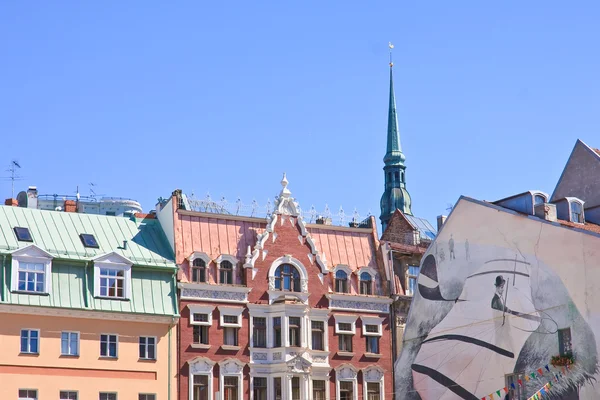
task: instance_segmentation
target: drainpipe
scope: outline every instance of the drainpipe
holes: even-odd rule
[[[173,322],[169,325],[168,336],[168,392],[167,396],[168,400],[171,400],[171,388],[172,370],[171,366],[172,362],[172,335],[171,331],[174,325],[174,318],[173,316],[172,321]]]
[[[1,271],[0,276],[0,301],[5,301],[5,280],[6,268],[5,263],[6,255],[2,255]]]
[[[84,304],[85,308],[89,308],[88,295],[88,277],[87,279],[88,274],[88,270],[89,262],[87,261],[86,260],[84,268],[83,283],[84,291],[83,289]]]

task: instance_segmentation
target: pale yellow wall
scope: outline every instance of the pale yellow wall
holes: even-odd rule
[[[150,323],[26,315],[0,313],[0,399],[16,399],[19,388],[38,389],[38,399],[45,400],[58,399],[59,390],[71,390],[78,391],[80,400],[97,399],[100,391],[118,392],[118,400],[137,400],[138,393],[155,393],[160,400],[168,400],[169,379],[171,386],[171,399],[176,399],[176,325]],[[40,330],[39,356],[20,354],[20,330],[24,328]],[[61,356],[61,331],[80,331],[80,357]],[[118,334],[118,359],[101,359],[100,354],[100,333]],[[157,336],[157,361],[139,361],[139,336]],[[171,368],[169,377],[169,331],[170,329]],[[24,367],[53,367],[45,370],[33,370]]]

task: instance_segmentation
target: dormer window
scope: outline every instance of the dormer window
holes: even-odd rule
[[[276,268],[275,277],[275,289],[284,291],[299,292],[301,291],[300,279],[300,275],[296,268],[289,264],[283,264]]]
[[[348,293],[348,275],[345,271],[341,270],[336,271],[335,280],[335,291],[339,293]]]
[[[535,195],[534,198],[534,205],[536,205],[543,204],[547,202],[547,200],[544,196],[540,195]]]
[[[372,295],[372,290],[373,282],[371,274],[367,272],[362,272],[360,275],[360,294],[367,295]]]
[[[224,284],[233,284],[233,266],[231,262],[226,260],[225,260],[220,263],[219,274],[219,283]]]
[[[583,214],[583,209],[582,205],[578,202],[574,201],[570,202],[571,221],[573,222],[580,223],[584,223]]]
[[[111,299],[126,300],[131,298],[132,281],[131,276],[132,261],[114,252],[97,257],[93,259],[94,265],[94,296],[104,298]]]
[[[192,281],[195,283],[205,283],[207,280],[206,262],[202,258],[197,258],[193,260],[192,271]]]
[[[49,294],[51,289],[51,269],[52,255],[32,244],[26,247],[20,249],[12,253],[12,271],[11,290],[17,292],[23,292],[33,294]]]

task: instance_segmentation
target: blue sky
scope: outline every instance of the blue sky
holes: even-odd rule
[[[42,193],[74,193],[78,184],[86,195],[88,182],[96,182],[99,194],[137,198],[147,210],[177,187],[196,194],[264,202],[278,192],[282,171],[287,172],[292,192],[304,208],[326,206],[379,214],[379,200],[382,192],[388,93],[387,42],[395,43],[395,84],[402,144],[407,160],[407,186],[413,198],[413,213],[433,220],[462,194],[490,201],[535,187],[551,193],[576,139],[600,147],[600,54],[598,50],[600,2],[506,1],[407,2],[354,1],[218,2],[182,1],[74,2],[0,2],[0,130],[2,137],[2,167],[15,157],[22,163],[20,189],[36,184]],[[0,195],[10,197],[10,182],[1,180]]]

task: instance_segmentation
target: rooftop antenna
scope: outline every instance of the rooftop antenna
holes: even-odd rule
[[[18,180],[22,179],[18,176],[17,170],[22,168],[21,167],[17,160],[12,160],[9,169],[6,171],[10,172],[10,176],[11,177],[7,178],[11,180],[11,198],[14,198],[14,180]]]
[[[392,67],[393,67],[392,52],[394,45],[390,42],[388,43],[389,51],[389,66]]]

